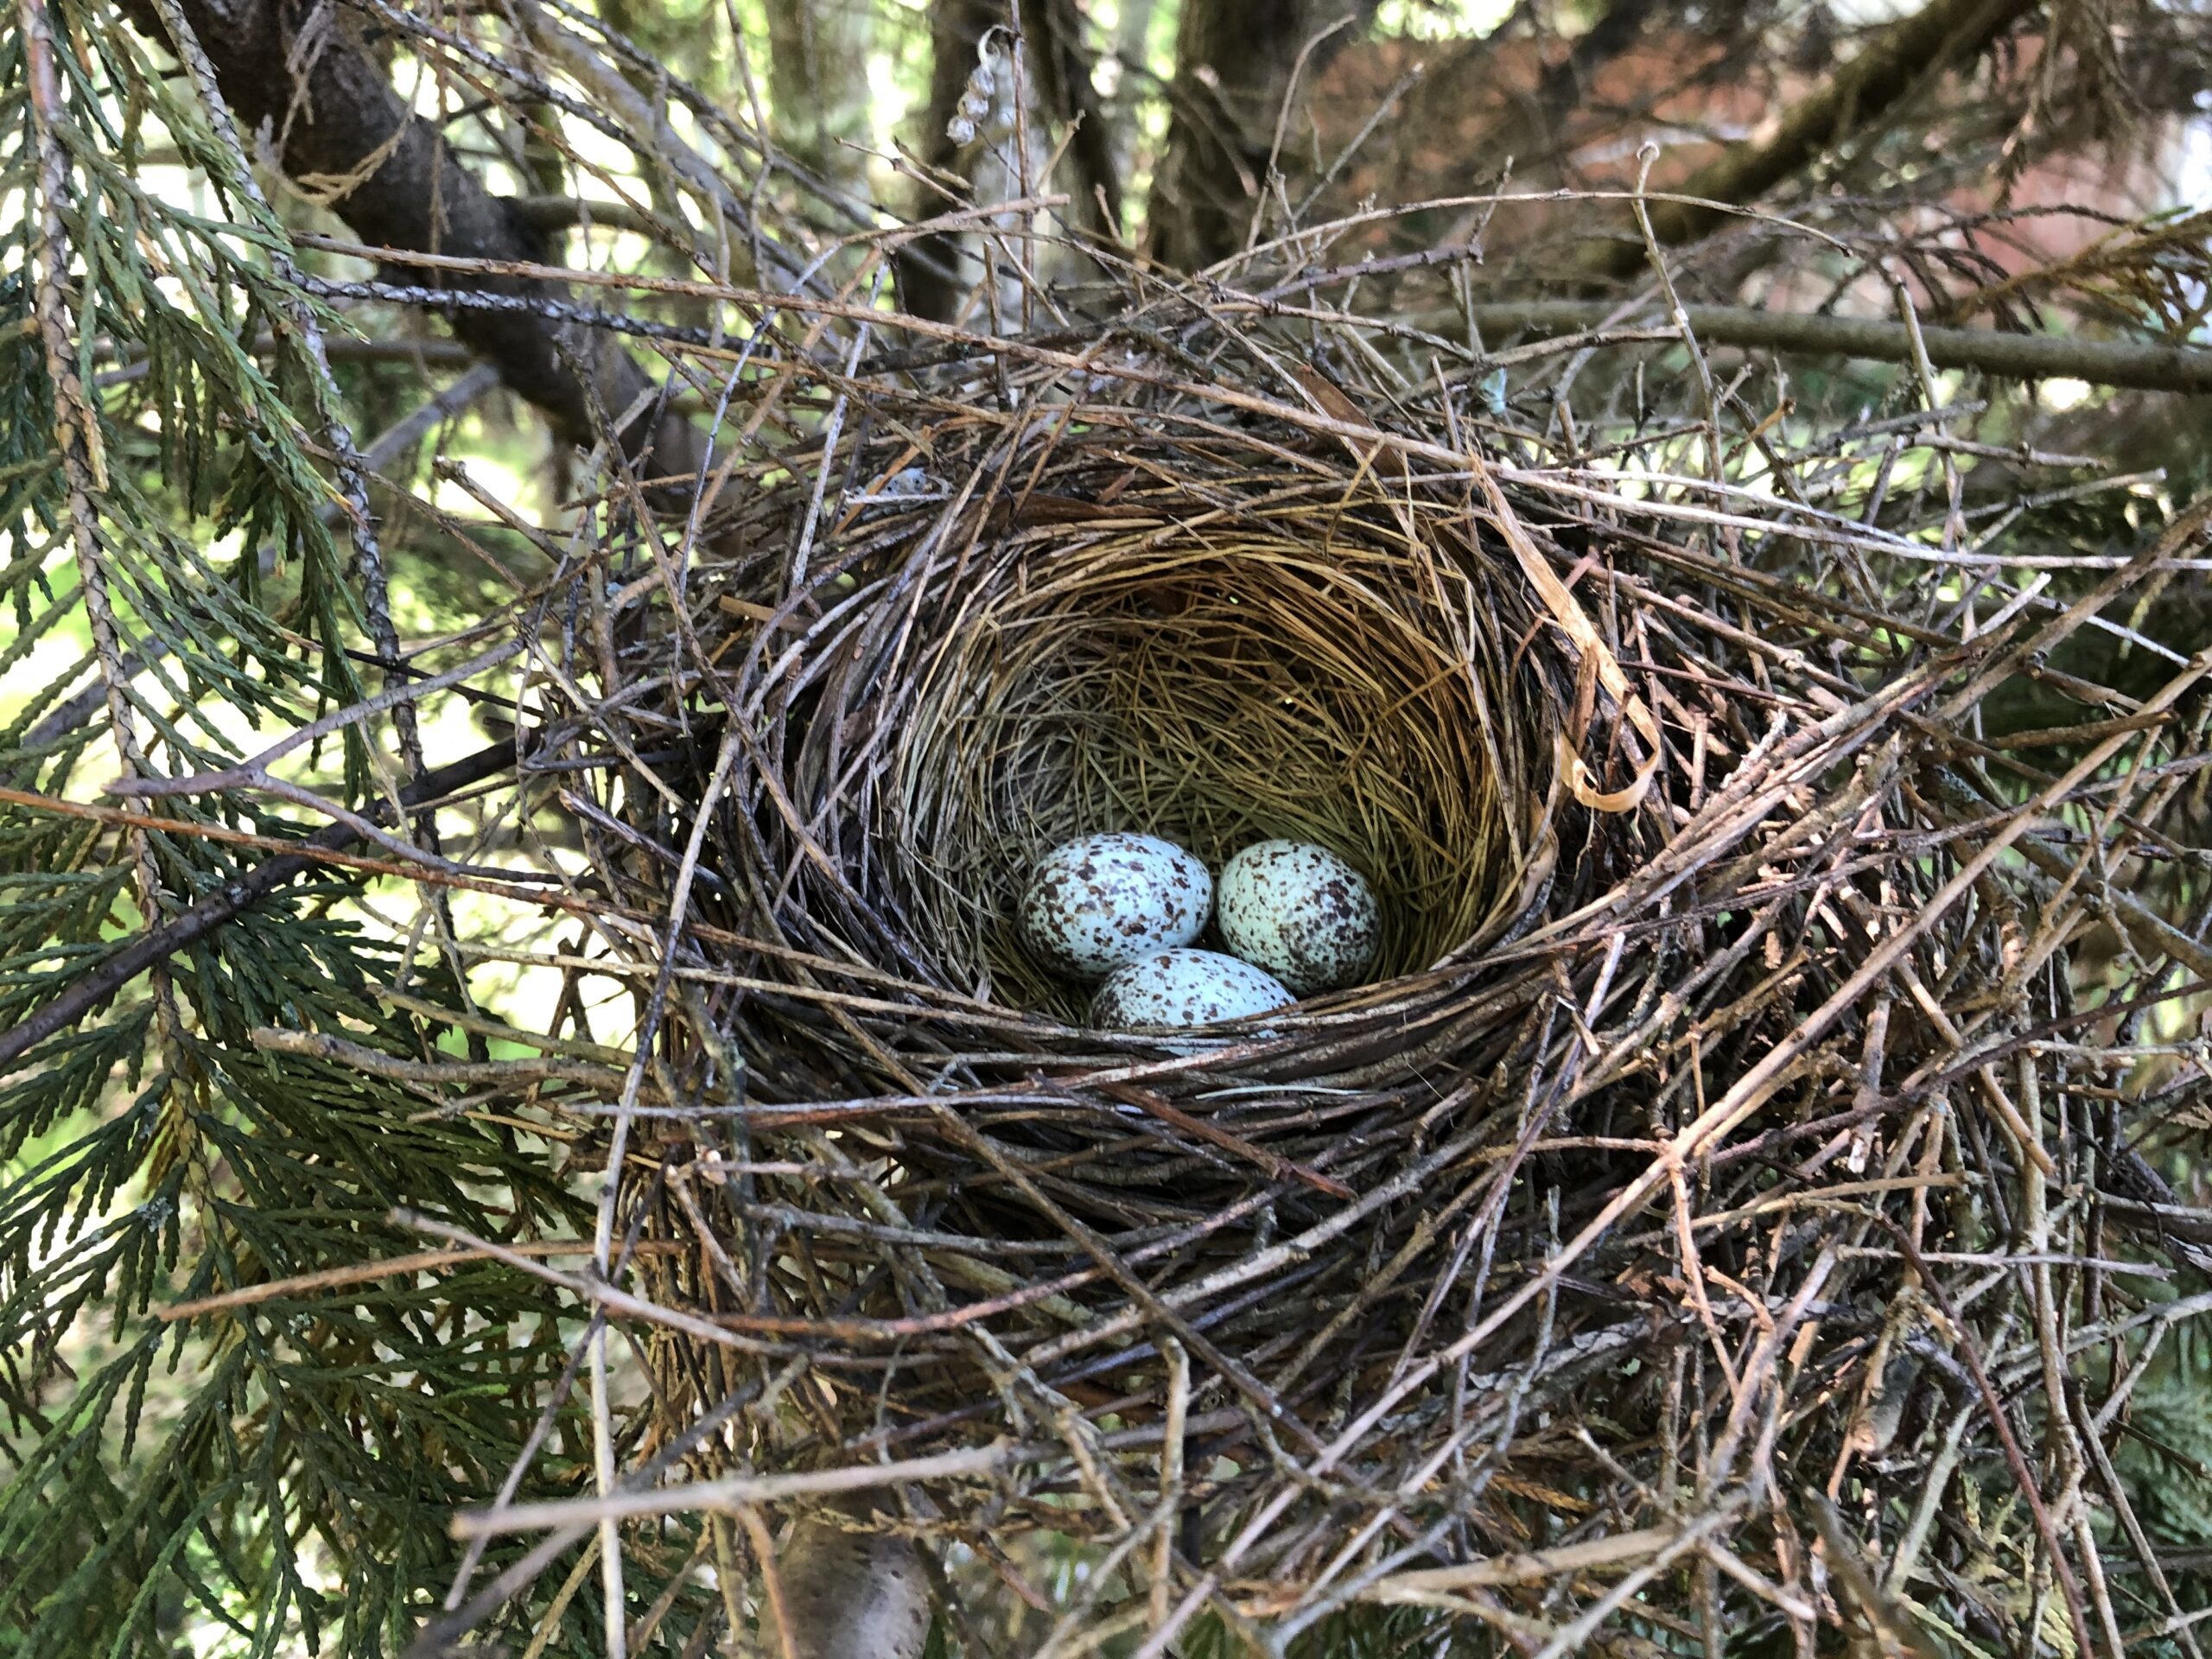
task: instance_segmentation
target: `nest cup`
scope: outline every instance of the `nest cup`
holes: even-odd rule
[[[1058,974],[1031,950],[1017,923],[1020,897],[1041,855],[1070,837],[1110,830],[1155,834],[1188,847],[1217,871],[1243,846],[1280,836],[1328,846],[1368,877],[1381,904],[1383,938],[1367,984],[1335,995],[1357,1001],[1494,937],[1512,918],[1530,814],[1531,737],[1549,726],[1550,701],[1532,695],[1535,659],[1511,660],[1529,630],[1520,601],[1466,542],[1432,537],[1378,495],[1349,499],[1341,484],[1302,493],[1275,485],[1269,497],[1230,509],[1173,486],[1124,497],[1091,519],[1020,526],[1005,511],[962,524],[921,518],[853,597],[792,677],[814,688],[791,780],[820,831],[810,855],[791,848],[785,868],[801,887],[837,888],[836,901],[791,906],[792,923],[826,956],[863,958],[924,987],[1074,1026],[1084,1021],[1092,988]],[[823,923],[842,918],[876,925],[822,936]],[[787,814],[772,805],[765,833],[787,834]]]
[[[1069,837],[1113,829],[1159,835],[1188,847],[1217,872],[1242,847],[1274,836],[1316,842],[1347,858],[1375,887],[1384,923],[1373,981],[1427,968],[1477,934],[1491,907],[1507,841],[1471,578],[1428,559],[1341,537],[1294,517],[1257,531],[1216,537],[1146,532],[1067,549],[1044,539],[1011,547],[957,626],[938,635],[918,668],[880,807],[893,881],[912,894],[915,927],[950,983],[988,986],[996,998],[1068,1020],[1081,1020],[1089,995],[1035,958],[1014,921],[1018,897],[1039,856]]]

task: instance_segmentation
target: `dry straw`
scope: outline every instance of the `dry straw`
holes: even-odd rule
[[[2062,731],[1994,737],[1984,705],[2195,552],[2200,512],[2046,593],[1973,539],[1943,491],[1940,423],[1882,422],[1713,449],[1698,419],[1579,429],[1545,403],[1493,403],[1481,357],[1389,372],[1351,321],[1264,326],[1231,296],[1155,295],[1119,320],[917,369],[859,362],[821,386],[828,435],[743,470],[682,575],[689,614],[569,628],[548,652],[608,670],[549,751],[604,758],[657,728],[654,772],[599,770],[597,865],[630,917],[687,906],[674,935],[620,934],[666,980],[653,1099],[626,1199],[642,1239],[629,1300],[671,1311],[652,1354],[661,1440],[723,1410],[690,1463],[768,1504],[841,1492],[841,1525],[897,1529],[1034,1597],[1020,1650],[1075,1653],[1114,1633],[1161,1655],[1201,1618],[1280,1645],[1355,1603],[1420,1607],[1530,1654],[1707,1635],[1809,1650],[1850,1628],[1910,1646],[1935,1627],[2100,1639],[2136,1618],[2113,1600],[2131,1544],[2097,1421],[2066,1378],[2126,1365],[2188,1306],[2162,1300],[2177,1257],[2144,1208],[2138,1090],[2150,1009],[2212,962],[2136,891],[2130,871],[2183,855],[2163,826],[2199,774],[2205,659],[2176,657]],[[1174,835],[1213,860],[1268,835],[1324,841],[1373,877],[1388,912],[1383,977],[1256,1023],[1176,1042],[1085,1027],[1082,992],[1040,969],[1008,925],[1028,863],[1062,836],[1109,827]],[[1025,1534],[1091,1553],[1058,1599],[1021,1579]],[[2069,952],[2098,921],[2127,939],[2100,1008]],[[1637,384],[1576,341],[1584,389]],[[947,1628],[975,1653],[988,1637],[952,1596]],[[1872,488],[1910,455],[1936,489]],[[692,1503],[679,1484],[623,1511]]]

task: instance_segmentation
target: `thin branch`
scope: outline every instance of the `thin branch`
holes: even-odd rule
[[[508,198],[508,210],[518,220],[542,234],[585,228],[605,228],[656,237],[660,231],[651,217],[627,203],[550,195],[535,195]]]
[[[279,1299],[496,1259],[493,1252],[481,1248],[454,1247],[315,1271],[242,1287],[235,1290],[184,1301],[155,1311],[156,1317],[164,1323],[175,1323]],[[505,1247],[523,1256],[589,1255],[591,1247],[584,1241],[519,1242]],[[648,1240],[632,1247],[639,1254],[679,1255],[685,1247],[675,1242]]]
[[[1934,367],[1974,370],[2020,380],[2062,378],[2113,387],[2202,395],[2212,393],[2212,351],[2191,346],[1926,326],[1917,331]],[[1692,304],[1683,308],[1692,331],[1707,344],[1842,356],[1898,363],[1913,361],[1913,332],[1900,322],[1794,313],[1745,307]],[[1607,342],[1678,338],[1675,328],[1664,325],[1624,328],[1607,327],[1620,308],[1608,301],[1481,302],[1471,308],[1475,321],[1489,335],[1523,331],[1544,336],[1598,331]],[[1432,320],[1448,326],[1457,311]]]
[[[499,258],[532,258],[543,251],[539,235],[460,161],[433,124],[414,118],[393,88],[388,71],[362,46],[358,22],[342,9],[312,13],[326,28],[305,50],[288,10],[269,0],[243,0],[236,5],[182,0],[181,9],[241,126],[251,131],[267,121],[283,136],[280,160],[288,176],[348,181],[330,205],[367,240]],[[455,315],[454,332],[499,370],[509,386],[539,408],[563,441],[586,446],[597,437],[591,411],[594,399],[608,411],[640,413],[620,436],[632,460],[650,448],[664,471],[683,472],[694,463],[700,438],[685,420],[655,414],[654,385],[616,341],[524,313],[476,311]],[[157,39],[164,34],[153,0],[130,0],[125,11]],[[495,282],[504,291],[528,293],[537,284]]]
[[[608,1520],[656,1516],[698,1510],[731,1510],[736,1507],[853,1492],[906,1483],[990,1473],[1021,1455],[1025,1447],[1002,1444],[899,1462],[860,1465],[779,1475],[736,1477],[596,1498],[512,1504],[497,1511],[465,1512],[455,1516],[451,1528],[456,1539],[552,1529]]]

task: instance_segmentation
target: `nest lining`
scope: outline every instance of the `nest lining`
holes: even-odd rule
[[[1089,995],[1035,959],[1013,922],[1016,898],[1039,856],[1077,834],[1122,830],[1160,835],[1188,847],[1217,872],[1241,847],[1276,836],[1315,842],[1344,856],[1375,885],[1385,922],[1374,981],[1427,968],[1476,937],[1494,907],[1508,837],[1487,678],[1497,667],[1471,576],[1430,555],[1331,534],[1319,510],[1222,536],[1150,530],[1068,545],[1048,535],[1011,539],[976,580],[980,597],[916,659],[911,695],[886,699],[881,717],[899,728],[877,823],[890,882],[907,894],[912,922],[945,981],[1069,1020],[1080,1020]]]

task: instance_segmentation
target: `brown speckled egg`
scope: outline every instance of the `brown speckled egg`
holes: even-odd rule
[[[1289,991],[1267,972],[1231,957],[1207,950],[1173,948],[1119,968],[1101,988],[1092,1003],[1092,1024],[1105,1029],[1181,1029],[1248,1017],[1285,1006],[1294,1000]]]
[[[1156,951],[1190,944],[1205,927],[1212,903],[1213,882],[1203,861],[1173,842],[1149,836],[1116,832],[1090,836],[1058,846],[1040,861],[1021,903],[1020,919],[1025,936],[1041,957],[1072,976],[1094,979]]]
[[[1379,905],[1369,883],[1348,861],[1324,847],[1287,840],[1271,840],[1243,849],[1229,861],[1219,882],[1216,916],[1223,941],[1236,956],[1267,970],[1301,996],[1357,982],[1372,964],[1382,936]]]

